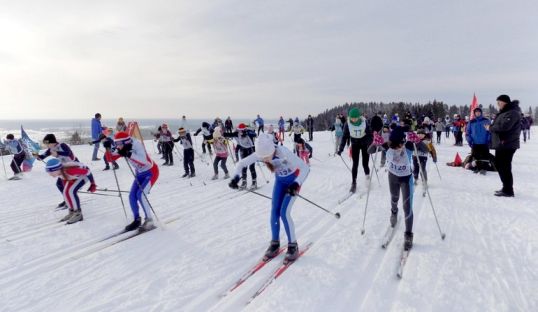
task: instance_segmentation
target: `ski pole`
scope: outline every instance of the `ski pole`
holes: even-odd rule
[[[105,189],[96,189],[97,191],[106,192],[112,192],[116,193],[118,192],[125,193],[129,193],[128,191],[114,190],[110,189],[110,190],[107,188],[103,188]]]
[[[268,181],[267,179],[264,172],[262,167],[260,163],[258,161],[257,163],[259,168],[266,183],[267,184],[269,183],[269,179]]]
[[[115,195],[108,194],[104,194],[93,192],[95,193],[83,191],[78,191],[78,193],[93,195],[103,196],[114,197],[118,197]]]
[[[229,143],[231,141],[228,139],[226,139],[228,144],[227,144],[230,155],[235,166],[236,163],[234,155],[233,155],[231,147]]]
[[[114,168],[112,169],[117,187],[118,192],[118,196],[120,199],[124,213],[126,221],[127,223],[128,221],[128,219],[126,211],[125,206],[122,195],[122,193],[120,188],[118,179],[117,174],[115,169]],[[106,152],[105,155],[104,157],[106,157]]]
[[[439,176],[440,180],[442,180],[439,169],[437,163],[438,162],[434,162],[435,165]]]
[[[253,190],[251,190],[247,189],[248,192],[252,193],[265,198],[271,200],[272,200],[272,198],[266,195],[260,193]]]
[[[376,150],[374,158],[370,153],[370,158],[372,161],[372,163],[373,169],[376,175],[378,182],[379,186],[381,186],[380,180],[378,175],[378,171],[376,166],[376,162],[377,158],[378,150],[379,147],[376,147]]]
[[[4,158],[3,152],[2,150],[0,157],[1,155],[3,167],[6,179],[7,179],[7,172],[6,170]]]
[[[445,239],[446,235],[442,232],[434,207],[433,202],[430,195],[428,185],[427,187],[427,182],[424,177],[423,171],[424,169],[421,164],[418,157],[418,150],[416,144],[417,143],[413,143],[415,154],[416,157],[419,164],[419,170],[422,182],[425,187],[434,216],[440,235],[443,241]]]
[[[299,194],[296,194],[296,196],[302,199],[320,209],[328,213],[329,214],[333,215],[335,218],[340,219],[341,216],[339,212],[334,213],[326,209],[310,200],[306,198]]]
[[[351,172],[352,171],[346,162],[341,155],[339,155],[342,161],[345,165],[347,169]]]
[[[174,146],[174,150],[178,156],[181,162],[182,160],[183,162],[183,157],[181,155],[179,151],[179,149],[175,143]]]
[[[367,196],[366,199],[364,214],[363,219],[362,227],[361,231],[361,235],[364,235],[365,233],[365,223],[367,214],[367,210],[369,201],[369,196],[371,188],[371,184],[372,178],[370,178],[368,182]],[[374,167],[375,169],[375,164]]]
[[[134,178],[148,205],[155,216],[156,220],[159,224],[162,230],[163,228],[164,230],[164,225],[160,220],[155,212],[155,211],[152,206],[147,197],[145,190],[141,187],[140,183],[137,179],[136,175],[133,170],[128,160],[125,157],[125,160]]]

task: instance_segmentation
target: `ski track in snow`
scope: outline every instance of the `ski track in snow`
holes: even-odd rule
[[[445,241],[441,240],[428,199],[422,196],[423,187],[420,182],[415,190],[414,213],[415,246],[411,252],[401,281],[395,277],[403,239],[404,223],[400,223],[394,238],[386,250],[381,249],[381,239],[388,225],[390,202],[386,170],[379,167],[380,186],[373,170],[365,235],[361,235],[367,183],[360,165],[357,194],[339,205],[338,200],[347,194],[350,184],[350,173],[339,158],[327,156],[334,148],[328,132],[315,133],[313,168],[300,194],[334,212],[341,212],[342,218],[338,220],[300,199],[296,199],[293,211],[299,245],[315,242],[309,251],[247,307],[246,302],[283,260],[283,254],[269,263],[235,291],[223,298],[218,297],[261,257],[270,239],[269,219],[270,201],[251,193],[229,190],[228,180],[210,181],[213,167],[196,160],[197,178],[181,179],[182,163],[174,152],[175,167],[160,167],[161,175],[149,198],[164,227],[116,244],[111,244],[130,234],[99,242],[119,230],[132,219],[127,194],[123,194],[129,220],[126,222],[119,198],[80,194],[84,216],[83,222],[67,226],[57,221],[66,214],[66,210],[55,211],[55,205],[62,200],[51,178],[45,174],[41,162],[20,181],[0,181],[3,198],[0,214],[3,224],[0,230],[0,305],[2,311],[355,311],[391,311],[404,310],[437,311],[536,311],[538,307],[538,211],[538,187],[535,181],[538,141],[531,140],[515,153],[513,165],[516,198],[494,198],[493,191],[501,187],[497,172],[483,176],[458,168],[446,167],[457,151],[464,158],[469,148],[452,146],[452,140],[437,145],[442,182],[430,158],[428,164],[429,189],[442,229],[447,235]],[[92,168],[99,188],[117,189],[112,172],[101,171],[104,162],[90,162],[92,146],[75,146],[74,151],[81,160]],[[120,160],[118,173],[121,190],[128,190],[133,179],[124,162]],[[258,171],[259,192],[271,196],[273,179],[264,167],[270,182],[268,186]],[[145,141],[149,152],[154,153],[151,141]],[[281,226],[281,243],[286,243],[284,230]],[[230,159],[227,164],[232,173],[234,165]],[[153,155],[154,160],[161,163],[158,155]],[[345,161],[352,163],[345,152]],[[403,217],[400,203],[399,218]]]

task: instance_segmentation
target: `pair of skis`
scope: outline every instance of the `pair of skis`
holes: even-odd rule
[[[294,261],[289,262],[280,264],[268,277],[264,282],[257,290],[249,299],[246,303],[248,305],[267,289],[273,282],[277,279],[294,263],[312,246],[313,242],[309,242],[302,248],[300,248],[298,258]],[[246,272],[230,287],[220,296],[222,298],[227,296],[233,292],[243,284],[250,278],[258,272],[268,263],[273,259],[277,258],[281,254],[285,251],[287,247],[281,247],[278,252],[277,256],[264,262],[263,258],[261,259],[252,267]]]
[[[391,242],[394,237],[397,230],[397,228],[400,222],[399,218],[395,226],[393,228],[390,224],[389,226],[383,237],[381,248],[386,249]],[[409,254],[410,250],[405,250],[402,246],[402,250],[400,256],[396,275],[399,280],[403,277],[403,271],[407,261]]]

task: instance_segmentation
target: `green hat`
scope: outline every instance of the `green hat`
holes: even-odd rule
[[[357,118],[359,119],[355,122],[352,122],[349,120],[350,123],[356,126],[360,126],[362,122],[362,118],[360,118],[361,114],[360,110],[357,108],[353,108],[348,112],[348,116],[350,119],[352,118]]]

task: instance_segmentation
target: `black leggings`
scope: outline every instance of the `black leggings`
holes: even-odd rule
[[[218,163],[221,162],[221,167],[226,175],[227,173],[228,175],[228,170],[226,166],[227,157],[222,157],[216,156],[213,163],[214,173],[217,174],[218,174]]]
[[[353,163],[352,166],[352,183],[356,183],[359,160],[359,156],[362,150],[362,164],[365,175],[369,175],[370,174],[369,163],[369,155],[367,152],[367,148],[368,148],[366,144],[352,144],[351,147],[351,154]]]
[[[405,216],[405,224],[406,232],[412,232],[413,222],[413,208],[412,210],[413,192],[412,188],[413,186],[412,179],[411,175],[403,177],[399,177],[389,172],[388,177],[391,196],[391,212],[395,215],[398,211],[398,203],[400,196],[400,192],[401,190],[403,201],[403,208]]]

